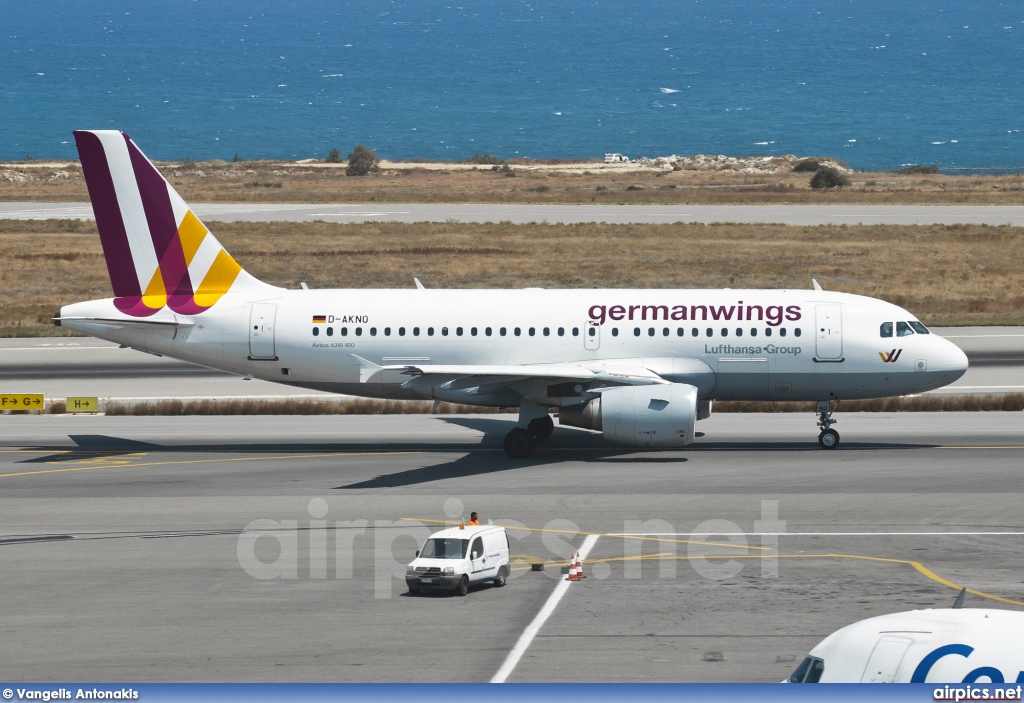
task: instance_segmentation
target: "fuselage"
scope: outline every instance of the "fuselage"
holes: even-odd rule
[[[127,319],[110,298],[65,306],[58,314],[63,326],[138,349],[260,379],[316,390],[371,397],[419,399],[429,397],[488,405],[511,405],[514,397],[442,397],[430,389],[402,387],[410,378],[399,373],[386,374],[371,383],[360,382],[360,358],[382,366],[421,365],[532,365],[599,362],[648,368],[667,380],[695,384],[702,400],[783,400],[860,399],[914,394],[944,386],[962,376],[968,366],[964,353],[952,343],[926,331],[908,311],[883,301],[861,296],[817,290],[547,290],[288,290],[270,288],[224,296],[210,309],[192,316],[162,311],[151,319],[179,323],[161,328],[79,321],[74,318]],[[551,393],[553,405],[564,394]]]

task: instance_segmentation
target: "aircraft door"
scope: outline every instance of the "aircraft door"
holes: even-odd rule
[[[271,360],[276,358],[275,349],[275,335],[274,331],[276,312],[276,304],[253,303],[251,309],[249,332],[250,359],[259,360]]]
[[[584,330],[584,340],[585,348],[589,350],[595,350],[599,348],[600,344],[600,337],[601,329],[599,324],[592,320],[588,320]]]
[[[872,652],[866,665],[861,679],[861,683],[892,683],[896,678],[899,666],[908,649],[912,643],[910,639],[888,635],[882,635]]]
[[[835,304],[816,305],[816,348],[815,361],[843,361],[842,321],[841,305]]]

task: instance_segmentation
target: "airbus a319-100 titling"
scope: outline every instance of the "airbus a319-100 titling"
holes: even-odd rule
[[[115,297],[71,304],[58,309],[54,324],[133,348],[237,374],[309,389],[373,398],[433,400],[487,407],[519,407],[519,420],[505,438],[505,450],[512,457],[527,457],[554,431],[550,408],[558,407],[558,424],[599,431],[614,442],[641,447],[679,447],[693,442],[695,421],[709,416],[712,400],[817,401],[820,446],[834,449],[840,440],[832,413],[838,400],[899,396],[931,390],[953,382],[967,371],[967,356],[952,343],[933,334],[908,311],[881,300],[813,288],[809,290],[430,290],[292,290],[270,285],[251,276],[234,260],[127,135],[117,131],[74,132]]]

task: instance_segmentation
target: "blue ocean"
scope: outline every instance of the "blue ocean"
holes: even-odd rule
[[[934,164],[945,170],[1024,170],[1024,3],[1019,0],[452,0],[287,0],[90,0],[50,0],[5,4],[0,25],[0,159],[74,158],[73,128],[121,128],[155,159],[310,158],[364,143],[385,158],[463,160],[475,153],[505,157],[588,158],[619,151],[631,157],[702,153],[832,155],[859,169],[888,169],[910,164]]]

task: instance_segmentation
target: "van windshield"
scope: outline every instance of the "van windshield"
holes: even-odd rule
[[[454,538],[444,539],[437,539],[431,538],[426,541],[420,555],[422,557],[444,559],[461,559],[465,557],[467,550],[468,540]]]

